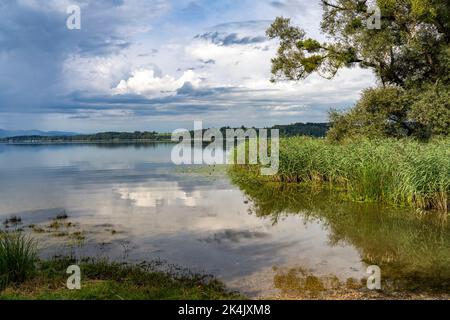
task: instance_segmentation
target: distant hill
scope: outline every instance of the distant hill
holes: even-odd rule
[[[43,132],[35,130],[29,131],[9,131],[0,130],[0,142],[6,143],[53,142],[100,142],[135,141],[164,141],[171,140],[171,133],[163,133],[143,131],[125,132],[105,132],[93,134],[78,134],[67,132]],[[278,125],[267,129],[279,129],[281,137],[300,136],[325,137],[330,125],[327,123],[297,123],[288,125]],[[232,129],[229,127],[224,127],[220,129],[225,135],[226,129]],[[243,130],[248,128],[241,127]]]
[[[6,130],[0,129],[0,138],[14,137],[21,136],[41,136],[45,137],[60,136],[70,136],[78,134],[76,133],[71,132],[51,131],[47,132],[38,130]]]

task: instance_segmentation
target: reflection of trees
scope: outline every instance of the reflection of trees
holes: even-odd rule
[[[447,220],[447,216],[432,214],[423,215],[403,209],[364,203],[357,203],[345,200],[343,195],[336,191],[323,190],[304,187],[294,184],[261,183],[254,179],[248,179],[241,173],[231,172],[232,181],[239,186],[253,202],[252,213],[260,217],[271,216],[274,224],[286,215],[301,214],[307,219],[322,220],[330,229],[330,244],[348,243],[356,247],[359,251],[364,262],[380,266],[386,284],[393,284],[411,289],[418,288],[432,288],[438,290],[450,290],[450,226]]]
[[[91,144],[98,148],[109,149],[119,149],[123,148],[142,149],[146,149],[150,148],[153,149],[163,145],[172,145],[172,143],[168,142],[142,142],[138,143],[128,142],[115,142],[117,143],[110,142],[106,142],[104,143],[93,143]]]

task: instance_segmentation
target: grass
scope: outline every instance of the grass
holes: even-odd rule
[[[39,261],[36,276],[24,282],[10,285],[0,292],[0,300],[125,300],[204,300],[239,299],[243,296],[228,291],[222,283],[211,277],[192,273],[186,270],[174,267],[160,270],[161,265],[155,262],[148,264],[132,265],[110,262],[104,260],[96,261],[89,259],[78,262],[69,258],[61,258],[48,261]],[[65,285],[69,276],[66,272],[68,266],[73,264],[79,265],[81,270],[81,290],[68,290]]]
[[[34,241],[30,238],[24,235],[17,233],[12,233],[0,232],[0,289],[11,283],[19,283],[24,281],[31,277],[34,273],[37,254],[36,253],[36,246]]]
[[[251,178],[268,179],[274,181],[304,183],[315,185],[326,185],[346,191],[348,196],[354,200],[361,201],[382,202],[401,205],[408,205],[425,210],[432,209],[448,213],[450,206],[450,139],[441,139],[426,143],[422,143],[410,140],[381,139],[355,141],[339,144],[332,144],[326,140],[302,137],[280,139],[280,167],[277,175],[269,178],[258,177],[258,166],[244,166],[247,172],[254,176]],[[233,170],[238,170],[243,167],[235,166]]]
[[[154,300],[163,299],[167,300],[238,299],[243,297],[236,293],[228,291],[222,283],[210,276],[193,273],[185,269],[156,262],[134,265],[89,259],[79,261],[69,258],[56,258],[49,261],[38,260],[35,240],[18,233],[10,233],[2,232],[0,236],[0,300],[30,299],[47,300],[59,300],[63,299],[78,300]],[[81,290],[69,290],[66,286],[66,282],[69,276],[66,271],[69,266],[76,264],[81,268]]]

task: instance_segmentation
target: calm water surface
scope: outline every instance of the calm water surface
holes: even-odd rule
[[[432,218],[403,210],[346,202],[324,192],[307,191],[291,186],[264,186],[232,180],[222,168],[176,167],[170,163],[171,144],[112,145],[99,145],[0,145],[0,218],[4,220],[11,215],[21,216],[22,220],[21,228],[29,231],[34,224],[33,235],[40,240],[43,256],[75,254],[81,256],[107,257],[115,260],[140,261],[160,258],[168,262],[215,275],[232,287],[252,296],[273,296],[286,289],[280,279],[291,271],[321,277],[331,275],[343,281],[350,278],[359,279],[366,277],[366,267],[370,264],[379,264],[390,280],[447,290],[450,277],[450,233],[446,218]],[[66,212],[72,225],[50,234],[48,227],[53,217]]]

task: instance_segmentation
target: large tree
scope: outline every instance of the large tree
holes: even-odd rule
[[[398,92],[399,100],[394,102],[394,106],[385,106],[381,113],[386,116],[377,115],[378,124],[389,126],[390,122],[400,121],[406,135],[414,134],[416,128],[424,128],[428,132],[433,133],[434,118],[420,112],[421,117],[417,113],[420,108],[411,109],[415,102],[412,98],[417,95],[433,95],[430,90],[438,97],[448,97],[450,81],[450,0],[379,0],[375,1],[359,0],[322,0],[323,14],[321,28],[330,40],[324,43],[308,37],[304,31],[291,23],[290,19],[279,17],[266,32],[269,37],[279,39],[280,45],[276,57],[272,59],[273,82],[280,79],[301,80],[313,73],[318,73],[324,77],[331,78],[335,76],[339,69],[358,65],[363,68],[369,68],[373,70],[382,87],[390,90],[395,87]],[[368,26],[376,13],[375,6],[381,10],[381,28],[373,28]],[[434,106],[429,99],[428,107],[443,111],[443,116],[449,116],[449,104]],[[450,118],[437,130],[448,134]],[[398,107],[398,103],[409,101],[411,106]],[[380,106],[368,107],[376,112]],[[388,135],[392,128],[386,128],[384,134]],[[395,115],[390,114],[389,109],[395,110]],[[367,96],[374,92],[366,91]],[[402,110],[402,114],[398,114],[398,109]]]

